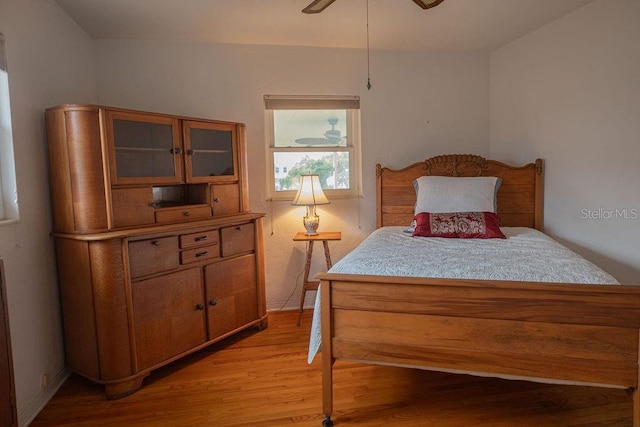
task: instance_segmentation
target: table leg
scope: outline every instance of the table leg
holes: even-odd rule
[[[328,241],[327,240],[323,240],[324,251],[326,260],[327,270],[329,270],[332,266],[332,264],[330,256]]]
[[[313,248],[314,241],[310,240],[308,243],[303,281],[299,310],[299,314],[297,322],[297,326],[300,326],[301,322],[301,315],[302,317],[304,303],[307,289],[307,285],[309,280],[309,275],[312,256]],[[325,250],[326,252],[326,245]]]

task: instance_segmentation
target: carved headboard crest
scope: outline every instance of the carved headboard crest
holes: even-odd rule
[[[480,156],[474,155],[442,155],[429,158],[425,160],[426,168],[429,175],[450,176],[456,177],[461,176],[480,176],[483,170],[487,169],[486,159]]]

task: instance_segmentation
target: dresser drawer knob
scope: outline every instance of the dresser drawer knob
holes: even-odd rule
[[[214,306],[218,305],[217,304],[217,301],[216,301],[212,299],[212,300],[209,301],[209,305]]]
[[[184,211],[183,214],[183,216],[188,217],[190,216],[190,212],[188,211]]]
[[[237,226],[236,229],[238,231],[242,231],[242,227],[241,226]]]
[[[196,307],[197,309],[198,310],[204,310],[204,305],[200,303],[199,304],[198,303]]]
[[[212,200],[216,203],[219,203],[219,198],[215,197],[217,198],[215,198]]]
[[[199,252],[195,254],[196,257],[200,257],[208,255],[208,251],[202,251],[204,252]]]
[[[155,240],[151,242],[152,244],[152,245],[156,246],[160,246],[160,242],[157,240]]]
[[[203,236],[197,237],[196,236],[195,241],[198,242],[202,241],[207,240],[207,236],[205,235]]]

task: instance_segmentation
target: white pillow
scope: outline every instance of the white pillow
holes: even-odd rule
[[[414,215],[421,212],[440,213],[471,212],[497,212],[497,193],[502,181],[499,177],[458,177],[424,176],[414,180],[414,186],[417,198],[414,210]],[[415,220],[405,232],[412,233],[415,226]]]
[[[432,176],[423,176],[414,181],[417,197],[415,208],[415,215],[421,212],[442,213],[465,212],[491,212],[496,213],[497,207],[497,193],[502,181],[499,177],[454,177]]]

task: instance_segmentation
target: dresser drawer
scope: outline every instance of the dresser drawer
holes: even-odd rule
[[[248,223],[237,226],[227,227],[221,228],[222,256],[225,257],[232,256],[239,253],[253,251],[255,248],[255,227],[253,223]]]
[[[182,264],[187,264],[191,263],[219,257],[220,255],[220,249],[216,241],[216,245],[210,245],[181,251],[180,256]]]
[[[155,219],[157,223],[176,222],[197,219],[205,219],[211,217],[211,210],[210,206],[181,206],[183,207],[171,208],[165,208],[161,210],[156,210],[155,215]]]
[[[179,265],[179,259],[178,236],[171,236],[160,238],[137,241],[129,243],[129,258],[131,277],[133,278],[177,268]]]
[[[180,249],[186,249],[200,246],[213,245],[218,245],[219,241],[219,233],[217,229],[213,230],[208,230],[203,232],[187,234],[181,235],[179,239],[180,241]]]

